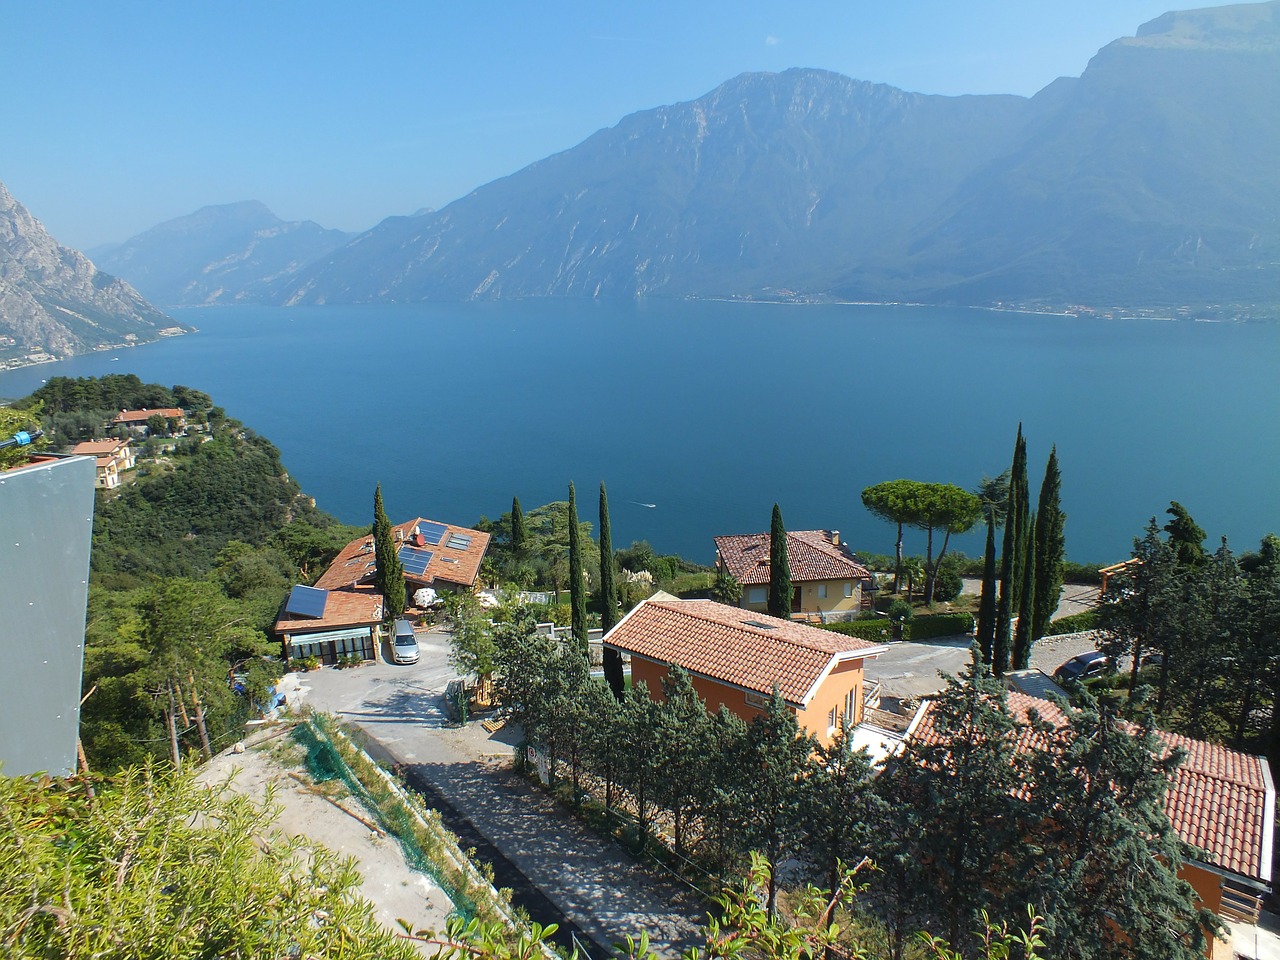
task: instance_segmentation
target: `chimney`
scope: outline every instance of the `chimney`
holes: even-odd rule
[[[837,530],[832,530],[830,535],[831,543],[836,546],[840,546],[840,532]]]

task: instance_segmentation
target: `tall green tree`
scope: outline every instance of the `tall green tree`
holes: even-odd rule
[[[997,881],[1014,877],[1017,853],[1026,841],[1022,799],[1024,761],[1017,752],[1019,729],[1003,688],[976,656],[964,675],[950,679],[930,709],[931,736],[913,738],[894,776],[881,779],[882,794],[893,807],[898,825],[878,835],[885,846],[873,856],[887,876],[887,890],[902,890],[907,883],[924,884],[924,903],[915,902],[912,913],[901,915],[906,927],[897,927],[895,954],[900,955],[901,938],[917,928],[921,918],[956,946],[973,945],[971,932],[979,927],[981,910],[988,910],[994,918],[1009,918],[1025,909],[1010,886]],[[876,897],[875,909],[891,925],[899,914],[900,906]],[[894,877],[891,870],[904,870],[903,877]]]
[[[612,545],[610,517],[606,489],[603,480],[600,485],[599,504],[600,534],[600,575],[601,621],[602,632],[607,635],[618,620],[618,594],[616,576],[616,562]],[[625,681],[622,656],[619,651],[606,647],[603,651],[603,665],[606,679],[615,696],[621,699],[624,693]]]
[[[526,529],[523,511],[518,497],[513,497],[511,516],[511,548],[514,559],[518,561],[522,559],[526,548]]]
[[[762,854],[774,865],[800,854],[805,834],[804,784],[812,770],[816,742],[799,728],[795,713],[785,703],[775,688],[765,712],[753,718],[748,727],[746,769],[752,771],[746,785],[744,834],[742,840],[745,846]],[[771,917],[777,914],[778,880],[774,869],[768,880],[766,907]]]
[[[375,489],[373,534],[375,550],[375,586],[384,598],[384,614],[389,620],[398,616],[405,610],[406,594],[403,568],[393,538],[392,527],[385,512],[379,483]]]
[[[1021,597],[1021,579],[1024,568],[1026,475],[1026,443],[1019,423],[1006,500],[1004,533],[1000,564],[1000,585],[992,660],[992,670],[998,677],[1008,670],[1013,640],[1012,627]]]
[[[975,492],[981,504],[982,513],[987,525],[987,532],[979,610],[977,621],[976,638],[982,653],[982,661],[989,665],[992,661],[996,627],[997,591],[997,570],[995,544],[995,530],[1004,524],[1008,497],[1009,470],[994,478],[984,476]]]
[[[925,561],[925,582],[924,601],[931,605],[939,567],[946,555],[951,535],[965,533],[976,523],[981,514],[981,502],[977,496],[953,484],[935,483],[921,483],[916,485],[912,510],[914,517],[912,525],[927,532],[927,549]],[[943,542],[936,559],[933,554],[935,529],[944,532]]]
[[[779,505],[775,502],[772,513],[770,539],[770,578],[767,609],[770,615],[786,619],[790,617],[792,610],[792,590],[787,539],[787,535]]]
[[[916,517],[914,511],[915,489],[918,485],[917,481],[901,479],[881,483],[865,488],[860,496],[866,509],[879,519],[896,524],[894,594],[899,592],[902,575],[903,557],[903,527],[914,524]]]
[[[1027,517],[1026,528],[1027,535],[1024,540],[1022,554],[1021,593],[1019,597],[1018,612],[1012,655],[1013,669],[1024,670],[1028,668],[1033,643],[1032,626],[1036,584],[1035,577],[1036,562],[1034,537],[1029,534],[1034,530],[1036,519],[1035,512]]]
[[[842,719],[829,744],[818,746],[815,765],[804,785],[804,818],[807,825],[807,856],[826,885],[833,887],[837,883],[843,866],[853,866],[870,855],[873,833],[885,816],[884,802],[875,792],[872,765],[866,749],[855,748],[848,717]]]
[[[587,592],[585,581],[581,542],[581,531],[579,525],[574,484],[570,481],[568,506],[569,562],[569,571],[572,633],[579,646],[584,657],[588,655]]]
[[[1130,700],[1126,717],[1110,699],[1095,700],[1083,692],[1081,709],[1066,708],[1066,724],[1040,724],[1042,746],[1031,755],[1029,821],[1036,824],[1034,851],[1026,850],[1027,896],[1032,897],[1047,918],[1047,954],[1067,960],[1126,958],[1133,960],[1195,960],[1203,957],[1208,940],[1220,929],[1216,916],[1198,904],[1194,889],[1177,874],[1191,851],[1169,823],[1164,800],[1173,774],[1185,755],[1181,748],[1171,751],[1156,737],[1153,717],[1140,690]]]
[[[1060,504],[1061,480],[1055,445],[1049,455],[1035,515],[1034,538],[1035,571],[1034,599],[1030,637],[1033,643],[1045,635],[1059,601],[1063,578],[1063,561],[1065,549],[1065,515]]]
[[[1171,518],[1162,529],[1168,534],[1169,542],[1175,552],[1179,563],[1185,566],[1200,566],[1206,561],[1207,555],[1203,545],[1207,533],[1197,524],[1183,505],[1176,501],[1172,501],[1166,512]]]

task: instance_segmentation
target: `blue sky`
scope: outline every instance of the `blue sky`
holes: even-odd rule
[[[9,1],[4,7],[0,86],[6,93],[0,136],[0,181],[65,244],[84,248],[119,240],[208,204],[257,198],[284,219],[312,219],[331,227],[362,231],[386,216],[444,205],[486,182],[574,144],[636,110],[698,97],[740,72],[814,66],[927,94],[1033,93],[1060,75],[1079,75],[1098,48],[1170,8],[1170,0],[947,0],[826,0],[768,4],[742,0],[505,3],[352,3],[226,0],[215,4]]]

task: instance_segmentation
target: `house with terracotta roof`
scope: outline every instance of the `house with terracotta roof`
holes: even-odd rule
[[[1192,885],[1202,904],[1233,925],[1249,926],[1257,923],[1262,900],[1271,891],[1272,879],[1271,865],[1275,817],[1275,791],[1267,759],[1159,730],[1154,733],[1170,752],[1181,747],[1186,758],[1175,771],[1165,799],[1166,814],[1182,840],[1199,852],[1199,859],[1187,861],[1179,875]],[[1056,726],[1066,725],[1066,717],[1055,703],[1011,691],[1007,699],[1014,717],[1024,718],[1033,708],[1042,719]],[[941,739],[932,717],[933,702],[927,703],[907,739],[936,744]],[[1044,737],[1027,728],[1021,735],[1016,749],[1023,752],[1046,749]],[[1213,942],[1207,956],[1224,960],[1233,956],[1230,944]]]
[[[112,419],[113,426],[121,426],[126,428],[133,434],[144,436],[149,434],[148,421],[155,416],[160,416],[169,421],[171,432],[177,434],[185,431],[186,424],[184,410],[177,408],[165,408],[145,409],[138,410],[123,410]]]
[[[842,723],[860,724],[865,710],[863,664],[887,648],[863,640],[707,600],[688,600],[665,597],[646,600],[631,611],[603,638],[604,645],[630,656],[632,683],[645,683],[652,698],[662,698],[662,682],[674,664],[685,669],[710,712],[718,711],[721,705],[746,720],[765,712],[775,687],[802,727],[826,744]]]
[[[488,533],[419,517],[394,526],[392,532],[404,570],[408,594],[411,600],[415,590],[425,587],[451,592],[474,589],[490,538]],[[376,569],[374,542],[371,534],[354,540],[345,547],[316,582],[314,586],[329,590],[347,589],[372,583]]]
[[[345,656],[356,656],[366,660],[374,659],[377,646],[382,638],[383,596],[372,590],[328,590],[298,584],[292,588],[272,631],[281,639],[283,654],[287,660],[301,659],[314,656],[328,666]]]
[[[871,574],[841,540],[839,531],[829,530],[788,531],[788,556],[793,589],[792,614],[853,614],[870,602],[869,590],[874,582]],[[730,573],[743,587],[742,608],[766,611],[770,570],[770,534],[757,534],[714,537],[717,550],[716,569]]]
[[[80,442],[71,451],[72,455],[91,456],[95,458],[96,466],[96,487],[104,489],[112,489],[119,485],[123,471],[131,469],[135,466],[136,458],[129,439],[109,439]]]

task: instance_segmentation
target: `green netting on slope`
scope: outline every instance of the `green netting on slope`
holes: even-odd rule
[[[294,726],[292,736],[306,751],[306,766],[308,773],[316,783],[341,780],[371,815],[388,833],[396,838],[411,869],[429,876],[448,896],[453,906],[452,912],[468,922],[478,914],[475,903],[453,883],[423,850],[416,837],[420,822],[399,802],[385,810],[380,807],[325,733],[310,722]]]

